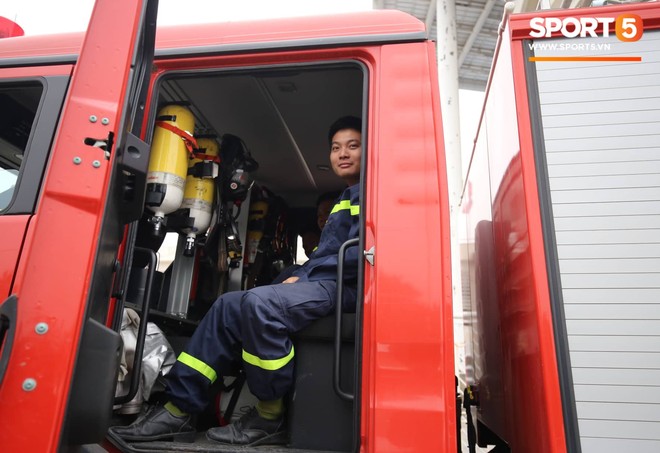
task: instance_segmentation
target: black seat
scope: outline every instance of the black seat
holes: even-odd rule
[[[335,314],[318,320],[293,336],[295,351],[295,384],[289,405],[289,424],[290,446],[294,448],[345,451],[352,451],[354,435],[353,411],[354,403],[340,398],[333,388],[333,366],[334,360]],[[346,313],[342,315],[340,384],[343,391],[350,393],[354,392],[355,324],[355,314]]]

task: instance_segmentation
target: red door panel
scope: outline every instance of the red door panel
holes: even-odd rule
[[[41,194],[31,226],[30,244],[22,251],[13,293],[17,298],[17,322],[11,354],[0,390],[0,436],[3,451],[24,451],[45,452],[58,451],[62,441],[62,429],[65,419],[70,420],[70,402],[72,381],[79,363],[79,352],[86,347],[79,339],[88,320],[89,291],[96,277],[95,266],[108,201],[108,190],[113,180],[116,159],[124,142],[129,119],[134,115],[128,106],[126,95],[133,92],[134,80],[143,75],[131,68],[137,67],[135,54],[148,51],[137,46],[148,1],[134,0],[122,2],[97,0],[62,112]],[[103,149],[86,144],[86,138],[101,139],[111,138],[113,144],[107,154]],[[110,412],[111,406],[99,408],[90,403],[89,413]],[[47,330],[34,328],[38,324],[47,326]],[[99,364],[103,364],[107,357],[98,357]],[[104,272],[103,278],[110,278],[111,272]]]
[[[23,215],[19,216],[4,216],[0,217],[0,230],[3,234],[0,234],[0,299],[3,300],[8,297],[20,249],[30,216],[28,215]]]

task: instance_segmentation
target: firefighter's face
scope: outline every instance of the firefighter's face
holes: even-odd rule
[[[330,160],[333,171],[349,185],[355,184],[359,182],[360,175],[361,155],[362,146],[361,143],[361,132],[351,129],[343,129],[336,132],[332,139],[330,156]]]

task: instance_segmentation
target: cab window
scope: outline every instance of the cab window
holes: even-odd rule
[[[43,90],[43,85],[34,82],[0,85],[0,212],[4,211],[11,205],[17,183],[21,176],[22,165],[35,122],[36,116]]]

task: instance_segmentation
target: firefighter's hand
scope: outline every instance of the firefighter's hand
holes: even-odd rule
[[[293,276],[288,278],[282,282],[284,284],[297,282],[299,279],[299,277],[295,276]]]

